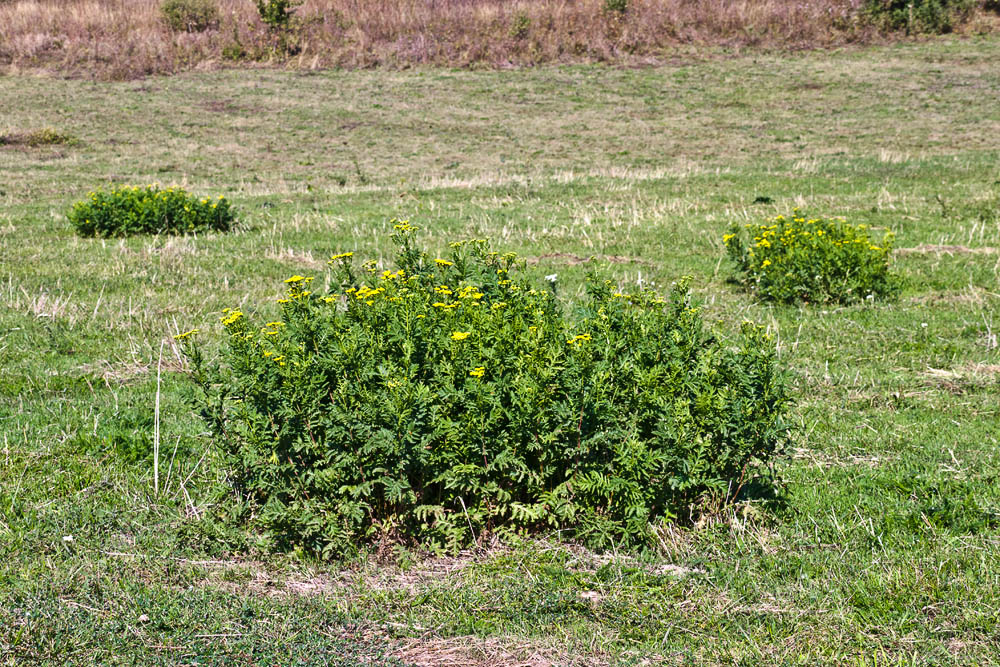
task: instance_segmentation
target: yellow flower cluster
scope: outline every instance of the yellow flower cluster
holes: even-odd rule
[[[182,341],[186,340],[196,334],[199,333],[199,329],[193,329],[173,336],[174,339]]]
[[[591,336],[587,333],[577,335],[567,341],[567,345],[576,345],[585,342],[591,341]]]
[[[458,294],[458,298],[463,299],[469,299],[478,300],[483,298],[484,294],[478,291],[478,289],[473,286],[466,286],[461,289]]]
[[[228,308],[223,310],[223,316],[220,320],[224,326],[229,326],[235,323],[243,317],[242,311],[238,310],[232,310]]]
[[[353,257],[354,252],[347,252],[334,255],[328,260],[328,264],[331,264],[339,260],[348,259]]]
[[[372,305],[372,299],[385,292],[385,288],[381,287],[373,289],[367,286],[363,286],[356,290],[354,296],[356,300],[364,300],[368,305]]]
[[[471,332],[466,332],[456,331],[451,334],[451,339],[457,341],[463,341],[471,335]]]
[[[468,372],[470,376],[478,378],[482,378],[485,373],[485,367],[480,366]]]

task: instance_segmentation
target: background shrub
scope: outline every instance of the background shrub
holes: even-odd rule
[[[219,11],[213,0],[165,0],[160,7],[162,16],[173,31],[200,32],[219,26]]]
[[[261,21],[272,30],[284,30],[289,28],[295,9],[300,3],[295,0],[256,0],[256,5]]]
[[[624,15],[628,10],[628,0],[604,0],[604,9],[606,12]]]
[[[852,225],[841,219],[807,219],[796,209],[790,217],[778,216],[764,224],[747,224],[743,228],[735,227],[722,238],[730,258],[736,263],[739,282],[760,299],[790,303],[799,301],[825,303],[830,302],[846,303],[866,298],[890,298],[899,291],[899,279],[888,270],[893,236],[887,232],[879,239],[872,239],[867,225]]]
[[[866,0],[865,12],[871,21],[885,30],[904,30],[909,33],[921,33],[940,34],[949,32],[958,24],[967,19],[977,4],[976,0]]]
[[[501,527],[566,529],[593,546],[632,544],[647,539],[651,522],[689,515],[704,502],[732,500],[780,449],[787,435],[783,415],[787,399],[771,342],[757,327],[747,324],[729,346],[707,333],[683,283],[665,299],[648,290],[624,295],[608,282],[590,277],[586,301],[571,317],[563,314],[553,289],[538,289],[515,276],[515,256],[491,252],[484,241],[453,244],[448,259],[432,259],[412,245],[409,224],[399,225],[397,268],[377,272],[371,263],[358,275],[349,252],[332,259],[337,277],[330,292],[315,292],[312,277],[292,276],[277,319],[260,326],[238,310],[225,312],[222,320],[229,337],[221,365],[208,365],[188,333],[180,335],[203,393],[197,405],[232,462],[235,488],[253,510],[251,519],[286,546],[295,545],[326,555],[349,551],[362,542],[405,536],[434,549],[454,549]]]
[[[121,237],[136,234],[181,234],[199,231],[226,231],[234,224],[234,216],[229,202],[221,195],[214,199],[193,197],[183,189],[171,187],[164,190],[152,185],[141,188],[136,186],[118,186],[109,191],[99,190],[90,192],[87,198],[74,204],[67,217],[81,236]]]

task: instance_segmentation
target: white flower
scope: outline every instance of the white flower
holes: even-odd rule
[[[555,274],[550,274],[545,276],[545,280],[546,280],[552,283],[556,282],[557,278],[557,274],[553,273]]]

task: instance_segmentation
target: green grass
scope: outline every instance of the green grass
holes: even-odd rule
[[[995,664],[1000,637],[1000,458],[997,447],[1000,304],[1000,40],[993,38],[798,55],[765,55],[648,69],[573,67],[504,72],[447,71],[290,73],[271,71],[197,73],[118,84],[25,77],[0,77],[6,135],[44,127],[80,140],[74,144],[0,145],[0,551],[0,664],[389,664],[448,656],[468,663],[525,660],[534,654],[565,664]],[[225,475],[185,397],[188,385],[170,335],[198,326],[218,345],[222,307],[271,312],[290,274],[322,275],[325,257],[339,250],[383,258],[392,217],[410,218],[432,248],[464,237],[483,237],[527,257],[536,276],[558,272],[563,297],[578,296],[588,256],[615,259],[607,268],[618,281],[651,280],[663,287],[687,273],[722,336],[746,317],[769,325],[796,390],[796,445],[779,467],[787,486],[781,504],[751,504],[696,528],[671,531],[648,554],[590,554],[550,536],[443,560],[399,553],[399,567],[365,561],[334,565],[258,553],[253,538],[227,527],[216,516]],[[889,229],[898,235],[895,266],[906,282],[898,303],[819,309],[754,304],[732,284],[720,237],[733,221],[759,221],[793,207]],[[77,238],[64,216],[71,204],[97,185],[158,182],[232,199],[243,225],[234,233],[109,241]],[[158,366],[161,370],[159,491],[154,491],[152,454]]]

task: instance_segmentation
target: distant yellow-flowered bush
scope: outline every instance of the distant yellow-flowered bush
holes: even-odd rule
[[[684,281],[663,297],[650,290],[622,291],[608,281],[589,276],[586,301],[570,315],[556,296],[555,276],[543,287],[517,275],[516,255],[493,252],[484,240],[452,244],[449,258],[433,258],[414,246],[412,225],[396,224],[397,264],[381,270],[370,262],[357,267],[349,252],[333,256],[330,280],[297,275],[287,279],[279,319],[257,324],[241,310],[226,310],[220,317],[227,341],[219,364],[205,363],[195,330],[178,335],[202,389],[200,409],[231,462],[230,477],[252,520],[282,547],[294,546],[325,555],[346,553],[362,544],[392,539],[415,540],[432,549],[454,550],[499,530],[560,529],[596,546],[633,544],[649,538],[654,523],[695,514],[703,503],[733,500],[753,478],[758,480],[786,438],[784,385],[771,341],[750,323],[725,344],[706,331]]]
[[[889,231],[876,238],[866,224],[851,224],[840,218],[807,218],[796,209],[791,216],[778,216],[764,223],[735,227],[722,238],[728,254],[736,264],[739,282],[759,299],[779,302],[848,303],[864,299],[884,299],[894,297],[899,289],[899,279],[890,270],[889,264],[894,236]]]
[[[163,189],[156,185],[141,186],[116,186],[109,190],[100,189],[89,193],[86,198],[74,204],[68,215],[69,220],[81,236],[122,237],[137,234],[184,234],[205,231],[227,231],[234,223],[234,214],[228,200],[224,196],[196,198],[182,188],[170,187]]]

